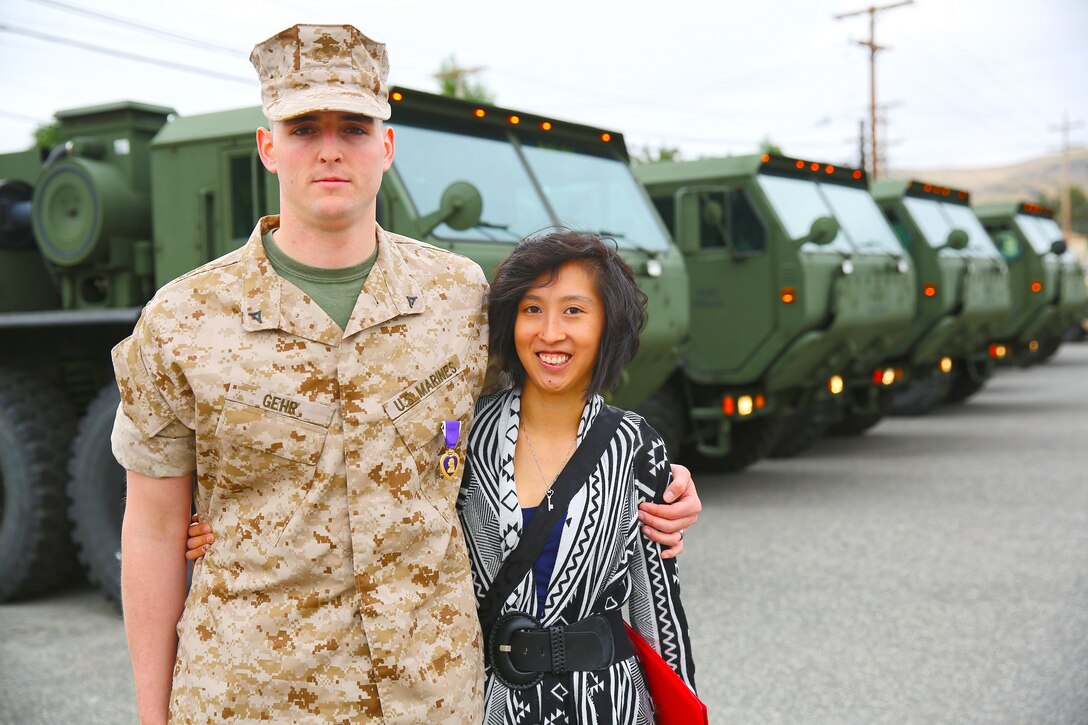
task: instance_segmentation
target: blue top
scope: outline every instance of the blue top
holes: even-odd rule
[[[551,532],[538,557],[534,563],[533,568],[538,603],[536,616],[542,618],[549,584],[556,562],[559,548],[564,520],[560,518]],[[523,521],[523,526],[527,526],[531,518],[540,506],[535,507],[522,507]]]

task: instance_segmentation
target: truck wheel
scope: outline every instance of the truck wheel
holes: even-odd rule
[[[0,543],[0,602],[30,597],[44,593],[71,579],[77,570],[65,515],[64,465],[74,428],[74,416],[63,394],[50,384],[22,371],[0,369]]]
[[[656,390],[641,406],[635,409],[663,439],[671,463],[679,463],[686,430],[686,416],[682,393],[676,385],[666,384]]]
[[[1055,355],[1062,343],[1062,337],[1058,337],[1042,340],[1036,353],[1034,362],[1038,364],[1049,361]]]
[[[984,385],[989,376],[977,375],[972,375],[965,365],[969,364],[964,360],[955,360],[955,371],[952,375],[952,381],[945,399],[945,403],[954,404],[962,403],[979,391]]]
[[[724,456],[717,457],[707,456],[696,452],[692,452],[692,459],[698,469],[722,473],[733,473],[741,471],[767,456],[777,440],[784,424],[784,416],[768,415],[762,417],[734,424],[731,431],[730,452]]]
[[[891,413],[897,416],[919,416],[927,414],[940,405],[946,398],[952,385],[951,375],[934,370],[924,377],[911,383],[893,395]]]
[[[78,549],[78,555],[89,579],[105,597],[120,608],[120,552],[121,530],[126,484],[125,471],[113,457],[110,439],[119,399],[117,387],[112,383],[102,389],[88,407],[81,421],[73,444],[69,472],[68,493],[71,503],[68,514],[72,524],[72,537]]]
[[[829,401],[817,400],[798,411],[786,416],[779,437],[768,455],[773,458],[787,458],[795,456],[808,449],[823,436],[832,420],[833,408]]]
[[[862,412],[848,408],[844,411],[843,418],[829,426],[828,433],[835,436],[855,436],[863,434],[876,425],[888,414],[891,408],[892,398],[890,393],[884,389],[877,393],[876,409]]]

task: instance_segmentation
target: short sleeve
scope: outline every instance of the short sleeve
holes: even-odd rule
[[[111,440],[114,456],[124,468],[155,478],[173,477],[192,472],[196,469],[195,437],[191,407],[192,395],[186,381],[163,361],[163,352],[150,328],[147,309],[131,335],[112,350],[114,371],[120,395],[120,403]]]

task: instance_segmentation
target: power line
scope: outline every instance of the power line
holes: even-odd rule
[[[84,42],[18,27],[5,23],[0,23],[0,32],[12,33],[88,51],[186,72],[249,85],[253,85],[253,79],[236,76],[207,69],[174,62],[91,44]]]
[[[1067,240],[1071,233],[1071,196],[1069,166],[1070,147],[1069,132],[1075,129],[1081,128],[1085,125],[1083,120],[1069,121],[1068,113],[1064,113],[1062,124],[1055,126],[1050,126],[1050,130],[1060,132],[1062,136],[1062,182],[1060,211],[1061,215],[1061,223],[1064,236]]]
[[[8,111],[0,110],[0,116],[9,118],[15,120],[39,124],[44,124],[49,122],[32,116]]]
[[[882,6],[871,6],[863,10],[838,14],[833,17],[838,20],[867,13],[869,17],[869,39],[864,41],[854,41],[859,45],[868,47],[870,52],[870,124],[872,179],[878,178],[879,161],[877,135],[876,66],[875,60],[877,52],[886,48],[875,43],[875,26],[877,13],[898,7],[912,4],[914,0],[900,0],[902,1]]]
[[[245,51],[239,49],[221,45],[202,39],[176,33],[172,31],[141,23],[122,17],[109,14],[56,0],[27,0],[31,2],[56,8],[67,12],[76,13],[118,26],[123,26],[209,50],[229,55],[236,58],[245,55]]]

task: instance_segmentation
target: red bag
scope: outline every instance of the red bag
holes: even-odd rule
[[[627,634],[632,643],[636,656],[641,664],[655,709],[655,720],[658,725],[708,725],[708,708],[647,641],[625,622]]]

